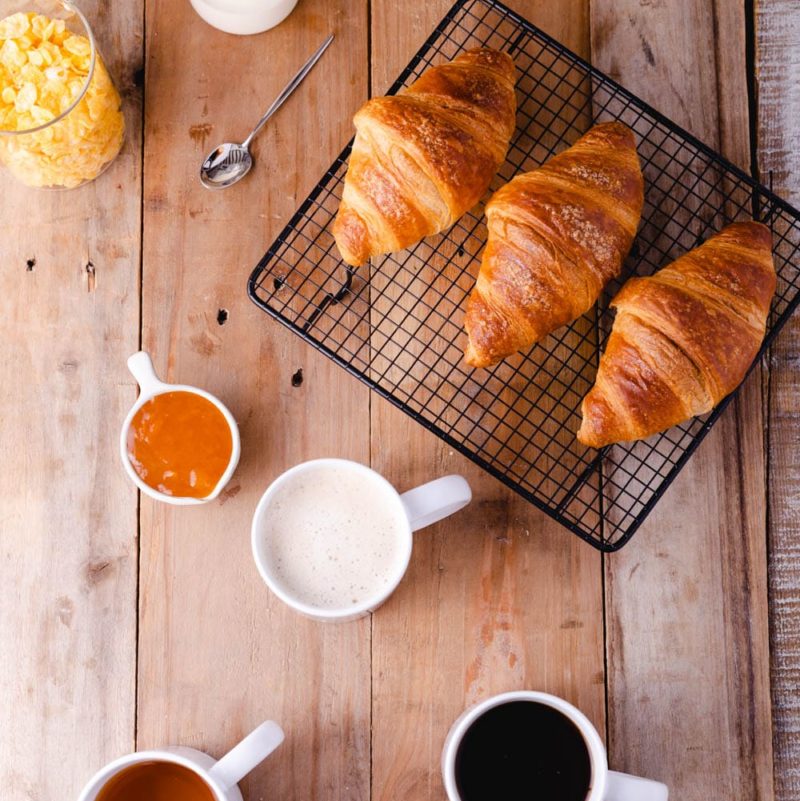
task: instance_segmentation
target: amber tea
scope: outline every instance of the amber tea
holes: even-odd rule
[[[215,801],[215,797],[206,782],[194,771],[181,765],[166,761],[148,761],[132,764],[110,778],[97,795],[96,801],[164,801]]]

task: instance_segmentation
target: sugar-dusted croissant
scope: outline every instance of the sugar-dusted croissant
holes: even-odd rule
[[[595,384],[582,402],[582,424],[577,435],[581,443],[598,448],[611,443],[641,439],[710,410],[740,383],[762,345],[770,303],[776,287],[769,228],[754,222],[733,223],[701,245],[650,277],[629,279],[612,302],[616,315],[604,354],[601,358]]]
[[[488,48],[466,52],[451,62],[428,69],[402,94],[370,99],[353,117],[357,132],[350,157],[341,204],[332,230],[344,262],[358,267],[371,257],[400,250],[449,227],[481,198],[505,156],[515,125],[515,67],[510,56]]]
[[[488,238],[476,285],[467,302],[465,325],[469,338],[464,359],[474,367],[487,367],[522,349],[527,349],[557,328],[578,318],[592,307],[606,283],[618,275],[635,236],[643,204],[643,180],[632,131],[620,122],[597,124],[568,149],[535,170],[518,176],[494,194],[486,208]]]

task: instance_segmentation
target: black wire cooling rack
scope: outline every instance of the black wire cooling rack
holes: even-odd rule
[[[595,122],[618,118],[634,130],[645,176],[646,198],[639,232],[621,278],[608,286],[594,311],[550,336],[526,354],[519,354],[488,370],[473,370],[463,362],[465,301],[474,284],[486,235],[482,205],[462,217],[449,231],[356,270],[341,262],[330,230],[342,192],[350,146],[343,151],[256,267],[249,281],[249,295],[258,305],[427,428],[579,536],[603,551],[615,551],[629,540],[719,416],[727,401],[708,414],[639,443],[594,450],[577,443],[581,400],[593,383],[599,356],[613,320],[607,304],[630,274],[651,274],[735,219],[756,218],[771,225],[778,284],[762,354],[800,300],[800,213],[636,97],[500,3],[489,0],[459,0],[388,91],[391,95],[412,82],[428,67],[451,59],[463,50],[484,45],[509,52],[517,65],[518,126],[505,161],[491,187],[492,192],[520,172],[532,169],[572,143]]]

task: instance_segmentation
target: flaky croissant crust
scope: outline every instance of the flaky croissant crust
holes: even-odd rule
[[[529,348],[555,329],[578,318],[592,307],[606,283],[620,272],[638,227],[643,201],[643,180],[632,132],[623,123],[611,122],[594,126],[572,146],[537,169],[518,176],[495,193],[487,205],[488,238],[475,288],[468,299],[465,324],[469,339],[465,352],[466,362],[475,367],[489,366],[518,351]]]
[[[644,438],[710,410],[739,385],[756,356],[763,341],[770,304],[776,285],[769,228],[757,222],[733,223],[653,276],[630,279],[611,302],[617,313],[593,388],[582,402],[582,424],[577,435],[580,442],[595,447]]]
[[[332,230],[342,258],[354,267],[364,263],[372,256],[400,250],[449,227],[481,198],[505,156],[515,125],[514,65],[509,55],[489,49],[479,49],[463,53],[451,62],[427,70],[403,94],[370,99],[353,117],[357,132],[350,157],[341,204]]]

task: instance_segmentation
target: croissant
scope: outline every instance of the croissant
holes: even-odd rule
[[[346,175],[342,200],[332,229],[343,260],[354,267],[365,263],[370,257],[400,250],[449,227],[481,198],[505,156],[515,125],[515,67],[509,55],[491,49],[476,49],[462,54],[449,63],[427,69],[418,80],[401,94],[370,99],[353,117],[357,131]]]
[[[474,367],[487,367],[522,349],[527,349],[557,328],[578,318],[592,307],[606,283],[618,275],[635,236],[643,204],[643,180],[632,131],[620,122],[597,124],[569,148],[533,171],[518,176],[495,193],[486,207],[488,238],[477,281],[467,303],[465,325],[469,337],[464,359]]]
[[[754,222],[733,223],[701,245],[650,277],[629,279],[611,303],[617,312],[594,386],[582,401],[582,423],[577,435],[579,442],[598,448],[616,442],[641,439],[710,410],[740,384],[762,345],[770,303],[776,287],[769,228]]]

